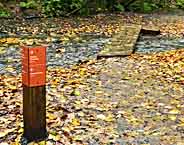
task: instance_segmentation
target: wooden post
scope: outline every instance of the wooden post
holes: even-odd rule
[[[47,137],[46,124],[46,85],[45,87],[46,79],[46,47],[36,46],[38,47],[22,47],[22,73],[23,93],[23,110],[24,128],[24,132],[23,136],[29,141],[32,141],[41,140]]]

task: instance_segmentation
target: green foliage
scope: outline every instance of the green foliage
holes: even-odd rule
[[[1,9],[0,10],[0,17],[9,17],[10,15],[10,14],[7,10]]]
[[[46,14],[50,16],[58,16],[63,15],[76,14],[76,13],[85,15],[90,13],[103,12],[105,11],[114,9],[118,11],[124,11],[124,6],[115,0],[92,0],[94,1],[86,0],[44,0],[43,5],[45,15]]]
[[[36,1],[32,0],[28,0],[25,2],[20,2],[20,7],[25,8],[29,9],[28,8],[34,9],[38,7],[38,3],[37,5]]]
[[[161,3],[159,2],[163,0],[158,1],[154,2],[151,1],[153,0],[141,0],[139,1],[135,1],[131,4],[128,6],[128,9],[132,11],[136,11],[147,12],[151,12],[155,10],[160,8],[161,6],[162,8],[165,3]]]
[[[156,4],[152,3],[144,2],[143,5],[143,11],[146,12],[150,12],[158,8]]]
[[[121,4],[119,3],[114,6],[117,11],[125,11],[124,6]]]
[[[86,1],[87,0],[44,0],[43,6],[44,8],[44,13],[50,16],[56,16],[65,15],[70,12],[73,11],[82,11],[82,9]]]
[[[167,10],[171,8],[179,8],[184,9],[184,0],[21,0],[20,4],[18,5],[22,8],[28,8],[40,10],[41,8],[45,14],[49,16],[69,16],[75,14],[85,15],[92,14],[100,12],[113,11],[126,11],[151,12],[157,10],[163,10],[161,9]],[[3,4],[4,3],[11,2],[17,2],[14,0],[1,0]],[[1,12],[1,15],[6,15],[7,13],[5,12]]]
[[[180,8],[184,9],[184,0],[176,0],[176,5]]]

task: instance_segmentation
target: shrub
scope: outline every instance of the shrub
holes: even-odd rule
[[[20,2],[20,4],[19,4],[21,8],[26,8],[29,9],[27,8],[36,9],[38,7],[38,3],[37,5],[36,1],[32,0],[29,0],[25,2]]]
[[[115,5],[114,4],[115,10],[120,11],[125,11],[125,9],[123,5],[119,3]]]
[[[44,13],[50,16],[55,16],[66,15],[72,11],[82,11],[82,9],[86,1],[87,0],[44,0],[43,6],[44,8]]]
[[[179,8],[180,8],[184,9],[184,0],[176,0],[176,4],[178,7]]]
[[[10,13],[6,10],[0,9],[0,17],[9,17],[10,15]]]
[[[20,4],[18,5],[22,8],[30,8],[38,10],[42,9],[45,14],[49,16],[68,16],[74,14],[80,14],[84,15],[93,14],[98,12],[113,11],[136,11],[147,12],[151,12],[157,9],[179,8],[180,8],[184,9],[184,0],[19,0]],[[2,4],[3,3],[5,4],[8,2],[17,2],[14,0],[0,0]],[[7,15],[7,12],[2,11],[4,12],[1,12],[1,15]]]

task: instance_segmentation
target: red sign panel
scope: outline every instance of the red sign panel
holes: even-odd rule
[[[45,85],[46,81],[46,47],[38,46],[36,47],[22,47],[22,81],[24,85],[32,87]]]

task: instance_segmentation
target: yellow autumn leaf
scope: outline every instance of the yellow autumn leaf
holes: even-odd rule
[[[112,122],[114,119],[112,115],[113,114],[109,114],[105,119],[105,121],[110,122]]]
[[[176,119],[176,115],[167,115],[169,116],[167,117],[173,121],[177,120]]]
[[[80,91],[78,90],[74,90],[72,94],[76,96],[80,96]]]
[[[69,127],[63,127],[62,130],[68,132],[70,132],[71,131]]]
[[[2,96],[4,92],[4,90],[0,90],[0,96]]]
[[[12,90],[16,90],[17,88],[17,87],[13,85],[9,85],[9,88]]]
[[[5,43],[6,42],[6,38],[1,38],[0,41],[0,43]]]
[[[103,95],[104,92],[100,91],[96,91],[95,94],[96,96],[100,96]]]
[[[179,119],[183,124],[184,122],[184,116],[183,118],[179,118]]]
[[[80,75],[82,76],[86,74],[87,69],[85,68],[81,68],[80,71]]]
[[[107,111],[108,109],[109,108],[101,107],[96,107],[96,110],[101,111]]]
[[[1,40],[0,38],[0,43],[14,44],[18,44],[19,43],[19,39],[17,38],[2,38]]]
[[[184,127],[184,123],[183,122],[178,125],[178,126],[183,127]]]
[[[80,105],[81,105],[81,102],[79,101],[75,101],[75,104]]]
[[[33,45],[35,43],[34,39],[30,39],[25,42],[27,45]]]
[[[21,128],[18,130],[18,133],[22,133],[24,130],[25,129]]]
[[[173,109],[169,111],[169,114],[180,114],[180,110],[176,109]]]
[[[38,145],[46,145],[46,141],[40,141],[42,142],[38,142]]]
[[[7,71],[13,72],[15,69],[11,67],[8,67],[4,69]]]
[[[78,119],[74,118],[73,120],[72,118],[72,125],[77,126],[81,125],[80,124],[80,121]]]
[[[77,114],[81,117],[84,117],[85,113],[84,115],[84,112],[80,112]]]
[[[47,116],[50,120],[55,120],[57,117],[52,113],[48,113]]]
[[[66,42],[70,40],[68,37],[63,37],[60,39],[62,42]]]
[[[0,48],[0,54],[3,54],[7,52],[5,50]]]
[[[75,141],[82,141],[83,139],[81,136],[77,135],[75,135],[72,139]]]
[[[55,141],[59,141],[60,140],[60,136],[59,135],[49,134],[49,137],[47,138],[54,140]],[[44,145],[43,143],[42,145]]]
[[[0,132],[0,138],[6,136],[7,134],[7,132]]]
[[[19,39],[17,38],[7,38],[7,42],[5,43],[12,44],[18,44],[19,43]]]
[[[71,124],[70,126],[66,126],[62,127],[62,130],[68,132],[72,131],[74,128]]]

